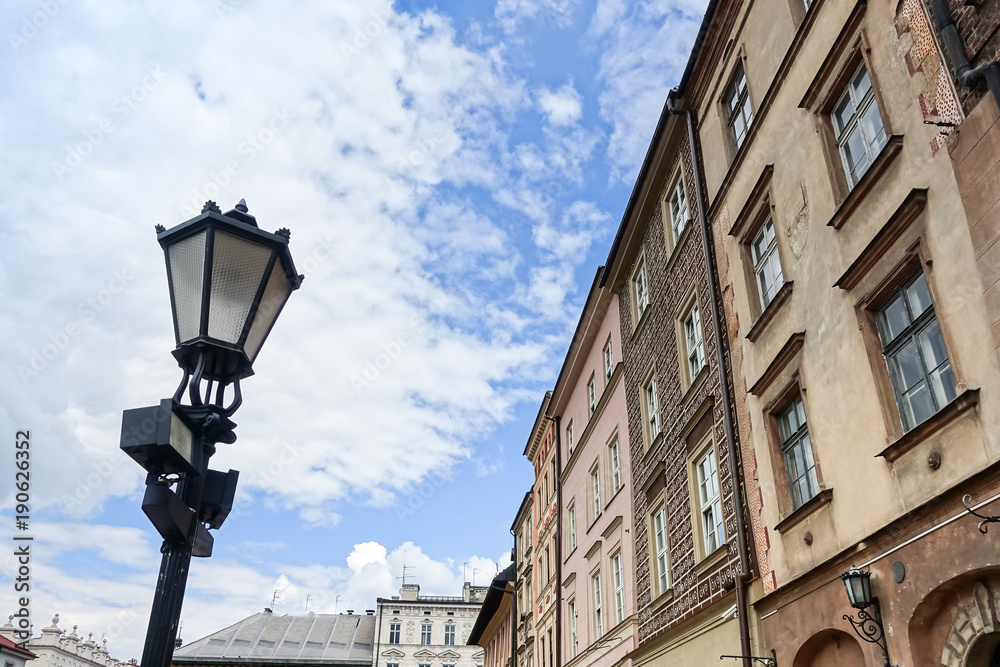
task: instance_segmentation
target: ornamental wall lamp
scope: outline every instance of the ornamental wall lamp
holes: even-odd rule
[[[841,576],[846,588],[850,605],[858,611],[856,621],[853,616],[845,614],[842,619],[849,621],[857,635],[866,642],[877,644],[882,649],[884,660],[884,667],[891,667],[880,607],[878,598],[872,595],[870,577],[870,572],[860,570],[856,567],[852,567],[849,571]]]
[[[231,210],[225,213],[213,202],[206,202],[201,214],[170,229],[156,224],[157,239],[164,250],[176,346],[173,354],[183,373],[173,397],[161,400],[159,405],[124,411],[120,447],[148,473],[142,508],[163,539],[161,564],[141,662],[142,667],[170,667],[191,557],[211,557],[214,539],[208,530],[219,529],[232,509],[239,471],[222,472],[207,469],[217,443],[233,444],[236,424],[229,419],[242,404],[240,381],[253,374],[253,363],[292,291],[298,289],[304,277],[297,274],[288,248],[290,233],[286,228],[272,233],[260,230],[243,199]],[[231,388],[232,397],[226,405],[226,392]]]

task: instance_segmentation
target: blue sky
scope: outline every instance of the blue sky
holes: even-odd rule
[[[164,3],[35,0],[3,4],[0,73],[0,253],[1,421],[9,443],[18,428],[32,432],[33,621],[39,629],[58,611],[66,625],[107,637],[113,656],[139,657],[158,561],[158,540],[139,508],[143,482],[139,467],[116,452],[122,409],[155,404],[178,383],[163,260],[152,226],[179,224],[211,198],[228,210],[243,196],[264,229],[291,228],[291,250],[306,282],[292,297],[245,383],[236,444],[220,448],[212,467],[242,471],[236,509],[217,537],[214,557],[194,562],[184,613],[184,638],[189,642],[261,609],[278,589],[280,613],[326,612],[371,608],[376,596],[394,594],[404,560],[426,593],[457,594],[463,577],[487,582],[512,546],[508,528],[532,476],[521,453],[543,392],[551,388],[596,267],[603,263],[667,92],[679,79],[704,8],[703,0],[498,0],[494,2],[410,2],[266,3],[254,0],[180,0]],[[13,447],[0,465],[0,539],[13,534]],[[1,557],[0,599],[13,609],[12,560]]]

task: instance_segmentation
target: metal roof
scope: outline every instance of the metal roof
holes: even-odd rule
[[[294,663],[314,665],[333,664],[372,664],[375,616],[367,616],[335,614],[278,615],[261,611],[235,624],[174,651],[173,663],[196,664],[254,663],[287,664]]]

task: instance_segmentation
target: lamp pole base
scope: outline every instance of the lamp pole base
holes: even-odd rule
[[[164,541],[161,550],[162,555],[160,569],[141,661],[141,667],[169,667],[171,663],[183,602],[192,553],[192,546]]]

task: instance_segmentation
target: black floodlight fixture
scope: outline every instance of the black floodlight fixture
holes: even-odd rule
[[[239,472],[231,469],[227,473],[208,469],[202,492],[199,521],[208,525],[209,529],[219,529],[232,510],[238,481]]]
[[[179,473],[197,474],[197,464],[195,460],[196,426],[178,403],[169,398],[162,399],[160,405],[126,410],[123,413],[120,448],[148,472],[160,475]]]
[[[259,229],[255,217],[249,214],[245,201],[241,199],[234,209],[223,214],[214,202],[206,202],[201,214],[168,230],[157,225],[158,240],[165,254],[176,345],[174,355],[187,376],[219,383],[219,389],[253,374],[252,365],[291,292],[300,286],[303,276],[298,275],[288,248],[290,233],[286,228],[273,233]]]
[[[853,566],[849,571],[841,576],[846,588],[850,604],[854,609],[864,609],[868,607],[872,604],[872,598],[870,576],[870,572],[863,571]]]

